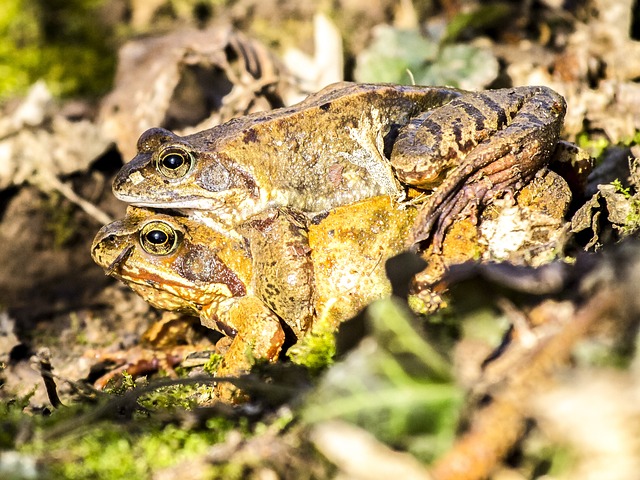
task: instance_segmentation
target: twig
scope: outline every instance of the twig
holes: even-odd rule
[[[82,198],[78,195],[73,190],[67,183],[62,182],[59,178],[54,175],[48,175],[46,181],[50,187],[56,190],[71,202],[79,207],[92,218],[101,224],[107,224],[112,222],[113,220],[109,215],[88,201]]]

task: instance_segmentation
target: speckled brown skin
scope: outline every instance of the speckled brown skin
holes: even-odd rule
[[[130,207],[125,218],[107,225],[97,235],[92,246],[92,256],[107,272],[125,283],[154,306],[164,309],[186,311],[199,316],[203,324],[234,338],[218,372],[218,376],[235,375],[247,371],[255,358],[276,360],[284,342],[283,323],[300,339],[318,318],[331,328],[354,315],[371,301],[389,294],[390,288],[384,272],[384,261],[404,249],[404,241],[415,217],[416,208],[399,209],[388,196],[384,195],[333,210],[328,214],[307,223],[305,216],[290,209],[271,209],[260,213],[237,229],[241,234],[225,235],[194,219],[178,215],[168,215],[148,209]],[[159,230],[168,240],[155,236]],[[227,396],[233,396],[232,390],[227,389]]]
[[[279,317],[254,294],[253,263],[250,252],[245,243],[223,235],[183,217],[157,214],[151,210],[129,207],[126,217],[102,228],[95,238],[92,250],[93,259],[106,269],[107,273],[122,281],[157,308],[187,312],[200,317],[203,324],[234,338],[218,371],[219,376],[236,375],[249,369],[253,358],[273,360],[277,358],[285,339]],[[143,246],[145,232],[157,232],[159,228],[175,233],[175,248],[149,252]],[[232,396],[232,389],[226,389],[227,393]],[[246,356],[251,351],[252,358]]]
[[[262,212],[237,228],[247,241],[252,251],[255,293],[274,312],[284,320],[297,338],[301,337],[311,324],[314,311],[313,306],[315,281],[307,230],[307,218],[289,208],[274,208]]]
[[[557,146],[566,108],[565,100],[553,90],[543,87],[522,87],[467,94],[434,111],[424,119],[415,119],[397,138],[391,158],[399,178],[404,182],[422,188],[434,188],[434,192],[425,203],[418,216],[409,243],[413,244],[427,239],[433,234],[434,250],[438,250],[447,229],[461,213],[471,210],[476,219],[480,209],[499,196],[519,190],[550,162]]]
[[[448,88],[373,84],[344,83],[331,85],[294,106],[240,118],[184,138],[162,129],[151,129],[140,137],[137,156],[120,171],[112,186],[117,197],[134,205],[191,210],[206,210],[224,225],[233,226],[272,206],[288,206],[312,215],[383,193],[401,200],[406,184],[435,193],[426,202],[410,239],[411,244],[433,237],[436,252],[447,228],[459,214],[484,206],[500,195],[520,188],[548,162],[557,142],[565,111],[565,103],[561,96],[545,87],[522,87],[481,92],[467,92]],[[182,165],[176,177],[174,170],[161,167],[168,156]]]
[[[341,83],[330,86],[291,107],[245,116],[196,134],[180,137],[162,129],[151,129],[139,138],[137,156],[122,168],[113,185],[114,194],[122,200],[138,205],[159,208],[201,209],[213,211],[224,223],[235,224],[273,205],[287,206],[312,214],[381,194],[400,197],[402,192],[387,157],[399,128],[417,115],[444,104],[461,95],[459,91],[452,89],[405,86]],[[168,178],[157,165],[175,148],[188,154],[191,165],[179,178]]]

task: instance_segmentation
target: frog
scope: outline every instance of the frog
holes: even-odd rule
[[[410,246],[433,237],[434,246],[441,244],[445,231],[458,216],[468,212],[477,218],[477,211],[498,197],[520,188],[548,163],[558,141],[566,108],[563,97],[546,86],[530,86],[472,92],[455,88],[340,82],[328,86],[295,105],[266,112],[257,112],[187,136],[180,136],[161,128],[151,128],[140,136],[135,157],[120,170],[113,182],[113,193],[121,200],[142,207],[179,209],[184,212],[205,211],[216,219],[214,224],[231,227],[272,206],[287,206],[297,209],[311,217],[335,207],[386,194],[400,202],[419,193],[424,202],[408,240]]]
[[[157,214],[153,211],[129,207],[124,218],[104,226],[95,237],[91,252],[94,261],[105,268],[105,273],[119,279],[153,306],[160,309],[185,313],[200,317],[202,324],[234,338],[217,373],[220,377],[248,368],[248,363],[241,365],[245,350],[251,350],[256,358],[276,359],[286,338],[278,318],[253,292],[251,254],[245,243],[234,236],[230,238],[214,230],[191,225],[185,218],[172,214]]]
[[[404,249],[404,240],[412,225],[417,211],[415,207],[399,209],[388,195],[381,195],[337,208],[311,219],[288,207],[266,209],[237,227],[237,233],[224,233],[197,219],[171,211],[129,206],[125,217],[103,227],[95,237],[92,247],[92,257],[109,275],[119,279],[156,308],[189,313],[199,317],[202,324],[233,338],[216,373],[218,377],[235,376],[249,371],[255,360],[277,361],[288,338],[293,344],[316,328],[335,329],[343,321],[353,316],[373,300],[390,295],[391,288],[384,271],[385,260]],[[244,398],[236,389],[224,387],[219,390],[220,397],[231,402]]]

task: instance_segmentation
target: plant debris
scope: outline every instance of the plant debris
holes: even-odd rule
[[[331,6],[318,2],[156,0],[152,2],[72,1],[72,8],[40,4],[31,0],[11,0],[0,25],[9,62],[0,85],[0,223],[0,422],[0,476],[10,478],[192,478],[374,479],[396,474],[423,479],[538,478],[634,478],[640,464],[637,400],[638,329],[640,150],[640,18],[635,0],[585,0],[574,2],[382,2],[343,1]],[[516,85],[547,85],[565,96],[568,108],[562,135],[596,157],[596,164],[553,166],[511,198],[507,196],[482,212],[478,228],[469,220],[456,222],[443,241],[443,256],[429,260],[419,279],[427,288],[418,300],[424,315],[410,314],[410,278],[426,264],[407,252],[386,265],[394,293],[342,325],[336,336],[336,356],[319,355],[312,369],[295,365],[285,358],[273,365],[258,363],[248,376],[229,380],[249,393],[251,401],[237,407],[212,402],[212,377],[226,344],[217,334],[194,326],[195,319],[162,314],[107,276],[90,260],[91,239],[102,224],[124,215],[124,206],[110,194],[112,176],[135,154],[137,137],[149,127],[164,127],[186,135],[252,112],[293,104],[329,82],[344,80],[447,84],[471,90]]]

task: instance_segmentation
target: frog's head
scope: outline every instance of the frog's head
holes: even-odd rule
[[[202,306],[215,304],[225,299],[245,295],[247,278],[252,273],[250,260],[237,243],[197,222],[178,216],[158,214],[154,210],[130,207],[125,218],[104,226],[95,237],[91,251],[94,261],[104,268],[107,274],[120,280],[157,308],[186,311],[197,314]]]
[[[113,192],[117,198],[137,206],[156,207],[180,209],[195,209],[218,210],[226,204],[236,205],[248,199],[258,198],[258,187],[250,172],[224,153],[224,144],[229,141],[229,129],[221,126],[198,134],[182,137],[162,128],[152,128],[142,134],[137,143],[138,154],[128,163],[123,166],[113,182]]]

